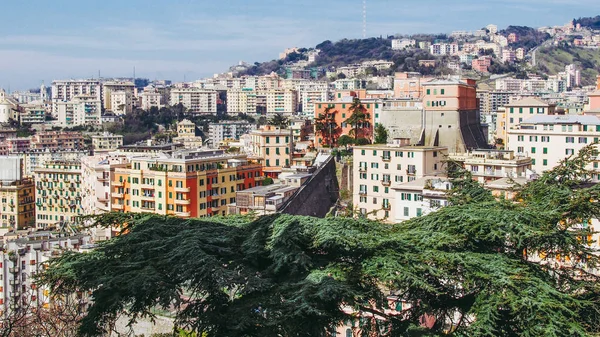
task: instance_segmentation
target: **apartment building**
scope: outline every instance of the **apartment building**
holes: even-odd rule
[[[423,78],[421,74],[412,72],[396,72],[394,78],[394,98],[421,98],[422,94],[422,83],[431,80],[430,78]]]
[[[58,103],[71,101],[71,100],[80,95],[89,95],[94,96],[95,100],[102,101],[102,89],[101,82],[97,80],[56,80],[52,82],[51,94],[52,106],[52,114],[56,116],[58,113]]]
[[[103,133],[92,136],[92,147],[94,152],[115,150],[122,146],[123,146],[123,135],[116,135],[109,132],[103,132]]]
[[[80,158],[89,154],[88,150],[70,149],[62,149],[58,150],[48,149],[32,149],[28,151],[14,154],[23,160],[24,170],[24,176],[33,176],[35,169],[42,167],[44,163],[51,161],[75,161],[80,159]]]
[[[534,115],[513,128],[507,131],[507,148],[514,151],[518,154],[524,154],[532,158],[532,167],[536,172],[541,173],[554,167],[562,160],[577,153],[580,149],[592,143],[600,140],[600,120],[596,116],[584,115]],[[599,172],[598,162],[594,161],[590,168]],[[596,174],[593,179],[600,179]]]
[[[81,149],[85,148],[84,140],[82,135],[80,132],[66,131],[43,131],[31,136],[31,148],[33,149],[52,150]]]
[[[45,112],[45,108],[43,104],[35,104],[24,104],[20,106],[24,109],[19,114],[20,121],[19,121],[22,125],[45,124],[45,118],[46,114]]]
[[[393,39],[391,43],[391,46],[393,50],[400,50],[411,47],[415,47],[416,45],[416,40],[412,39]]]
[[[329,97],[329,92],[326,88],[325,90],[321,89],[316,89],[312,90],[306,89],[307,90],[302,90],[298,92],[299,96],[300,110],[304,115],[309,116],[314,116],[315,108],[315,104],[318,102],[328,101]]]
[[[111,210],[121,212],[141,212],[176,216],[184,218],[193,217],[202,217],[226,214],[227,204],[234,203],[236,191],[258,186],[262,175],[261,166],[249,163],[244,155],[226,154],[223,150],[178,151],[170,155],[162,154],[151,156],[133,157],[127,168],[116,168],[111,183]]]
[[[335,122],[339,129],[338,136],[343,135],[349,135],[351,130],[354,128],[345,121],[352,115],[352,111],[350,109],[353,103],[350,99],[345,101],[321,102],[316,103],[315,113],[314,118],[319,118],[320,115],[328,115],[328,118]],[[373,129],[375,121],[375,109],[379,109],[380,102],[362,100],[362,104],[368,119],[364,126],[364,134],[366,138],[371,139],[373,135]],[[315,146],[322,146],[329,143],[327,139],[330,135],[322,134],[315,129]],[[329,109],[327,114],[325,111]]]
[[[448,151],[447,147],[411,146],[406,139],[393,144],[358,146],[353,147],[353,204],[361,213],[372,219],[384,219],[389,222],[393,221],[395,212],[395,194],[391,186],[422,178],[422,177],[445,171],[445,162]]]
[[[416,217],[424,216],[437,210],[442,207],[448,206],[447,193],[452,189],[452,185],[446,176],[441,175],[439,176],[427,176],[397,185],[393,186],[394,202],[394,210],[392,221],[398,223]]]
[[[194,88],[178,88],[171,90],[170,99],[170,105],[175,106],[173,105],[181,104],[192,113],[217,113],[217,92],[213,90]]]
[[[556,105],[548,103],[536,97],[527,97],[512,102],[505,105],[505,109],[499,109],[497,115],[497,119],[496,138],[501,139],[506,143],[507,139],[507,134],[509,131],[520,123],[529,118],[538,115],[552,115],[556,114]]]
[[[242,135],[248,134],[254,130],[256,130],[256,124],[242,121],[223,121],[225,122],[213,123],[209,125],[209,141],[212,146],[217,146],[225,140],[239,140]]]
[[[4,249],[0,251],[0,280],[2,280],[0,287],[0,316],[5,317],[16,310],[23,308],[30,310],[38,307],[49,308],[51,299],[49,289],[36,283],[35,275],[46,269],[45,265],[52,257],[56,257],[65,251],[82,251],[90,247],[90,237],[82,234],[68,236],[47,232],[35,232],[21,237],[11,236],[5,237],[9,240],[4,244]],[[77,294],[77,299],[81,309],[85,310],[87,302],[83,294]]]
[[[0,163],[0,233],[5,232],[9,229],[24,229],[32,227],[35,221],[34,196],[34,185],[33,180],[23,175],[23,163],[21,158],[14,156],[0,156]]]
[[[293,151],[293,132],[289,129],[282,129],[269,125],[250,132],[251,140],[251,159],[258,161],[263,166],[263,170],[267,176],[277,177],[283,167],[289,167],[291,162]]]
[[[499,108],[504,106],[510,103],[510,98],[517,94],[513,92],[497,90],[477,90],[477,97],[480,103],[480,113],[483,115],[488,115],[495,114]]]
[[[296,90],[286,89],[270,89],[272,90],[267,90],[263,93],[266,97],[266,113],[293,113],[297,112],[298,108],[298,98]]]
[[[81,199],[82,192],[81,165],[80,161],[47,161],[41,166],[34,170],[34,177],[36,185],[36,227],[43,230],[65,224],[74,224],[79,222],[78,218],[84,214]]]
[[[58,124],[63,127],[70,127],[84,125],[98,125],[102,124],[101,111],[102,111],[101,102],[93,95],[77,95],[71,101],[57,102],[54,105],[56,109],[56,116],[58,120]]]
[[[100,154],[102,155],[86,156],[81,158],[81,203],[84,214],[97,214],[111,211],[111,188],[110,183],[114,175],[115,168],[126,168],[129,161],[128,157],[122,155],[118,155]]]
[[[156,88],[148,87],[140,94],[141,104],[141,109],[146,110],[150,110],[150,108],[155,107],[160,108],[164,106],[163,100],[162,98],[163,96]]]
[[[257,113],[257,93],[254,89],[250,88],[233,88],[227,90],[227,113]]]
[[[105,110],[118,114],[130,113],[132,110],[132,101],[135,91],[135,86],[133,82],[127,81],[107,81],[102,84],[103,100],[103,105]]]
[[[8,138],[0,142],[0,149],[1,155],[5,155],[17,153],[24,152],[29,150],[31,146],[31,141],[29,137],[19,137],[15,138]]]
[[[528,172],[531,172],[532,166],[532,159],[526,156],[522,153],[515,154],[514,151],[504,151],[492,149],[479,149],[460,154],[450,154],[449,159],[451,161],[472,174],[473,178],[482,183],[486,183],[495,180],[506,177],[510,178],[527,177]]]

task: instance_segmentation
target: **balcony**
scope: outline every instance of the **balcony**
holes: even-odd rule
[[[9,281],[10,285],[17,285],[21,282],[17,279],[13,279]]]
[[[155,197],[154,195],[141,195],[141,199],[147,200],[151,200],[153,201]]]
[[[117,210],[124,210],[124,205],[122,204],[112,204],[112,209]]]
[[[382,209],[387,211],[391,210],[391,204],[387,203],[388,204],[382,204]]]
[[[382,157],[382,161],[387,162],[391,161],[391,156],[382,156],[381,159]]]
[[[175,187],[175,192],[179,192],[188,193],[190,192],[190,188],[184,187]]]
[[[175,216],[180,217],[190,217],[190,212],[175,212]]]
[[[407,175],[416,175],[416,170],[412,170],[408,169],[406,171]]]
[[[143,213],[155,213],[155,208],[143,207],[141,207],[140,210]]]
[[[360,190],[359,193],[359,195],[364,196],[366,196],[367,195],[367,191],[365,190]]]
[[[155,189],[155,185],[146,184],[142,184],[141,187],[142,189],[149,190],[153,190]]]
[[[175,203],[175,204],[184,205],[190,205],[191,203],[192,202],[188,199],[184,200],[177,200],[176,198]]]
[[[124,197],[123,193],[112,193],[112,195],[115,199],[116,198],[122,199]]]
[[[367,167],[360,166],[359,168],[359,172],[363,173],[367,172]]]
[[[391,181],[389,180],[382,180],[381,182],[383,186],[385,186],[389,187],[391,185]]]
[[[118,187],[122,187],[124,186],[124,182],[122,181],[115,181],[111,184],[113,184],[113,186]]]
[[[10,267],[9,270],[10,273],[18,273],[20,271],[19,267]]]

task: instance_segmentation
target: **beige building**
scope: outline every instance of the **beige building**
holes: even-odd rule
[[[117,135],[107,132],[105,132],[100,134],[92,136],[92,144],[94,152],[103,151],[108,151],[117,149],[123,145],[123,135]]]
[[[227,90],[227,113],[257,113],[257,92],[251,88],[233,88]]]
[[[4,179],[0,180],[0,196],[1,200],[0,205],[0,226],[4,229],[24,229],[34,227],[35,223],[34,190],[34,183],[32,179],[28,178],[23,178],[16,180],[10,179],[8,180]]]
[[[170,97],[170,105],[175,106],[173,105],[181,104],[191,112],[194,113],[217,113],[217,92],[213,90],[194,88],[179,88],[177,89],[172,89]]]
[[[52,104],[52,113],[55,117],[58,113],[58,103],[71,101],[71,100],[80,95],[89,95],[94,96],[94,100],[102,101],[102,87],[100,81],[96,80],[56,80],[52,82],[51,94]]]
[[[80,161],[48,161],[34,171],[34,175],[36,186],[36,227],[39,229],[47,229],[55,226],[59,223],[74,224],[79,222],[79,217],[84,214],[81,202],[81,165]]]
[[[428,176],[393,186],[394,203],[393,207],[394,211],[392,215],[393,222],[397,223],[408,220],[414,217],[420,217],[435,211],[442,207],[448,206],[447,193],[452,189],[452,185],[444,174],[439,176]]]
[[[266,97],[266,113],[293,113],[297,111],[298,103],[298,98],[297,94],[295,90],[287,89],[270,89],[272,90],[267,90],[263,93]]]
[[[498,110],[497,115],[496,138],[502,139],[506,145],[507,138],[507,132],[525,120],[535,115],[552,115],[556,114],[556,106],[548,103],[536,97],[528,97],[521,99],[505,105],[503,109]]]
[[[514,151],[506,151],[496,150],[480,149],[467,152],[462,154],[450,154],[449,159],[463,168],[472,174],[473,178],[483,183],[507,177],[511,178],[526,177],[528,172],[531,173],[532,163],[532,159],[521,153],[515,155]]]
[[[103,93],[103,99],[104,109],[107,111],[111,111],[117,114],[131,112],[132,104],[132,98],[135,92],[135,86],[133,82],[125,81],[108,81],[103,83],[102,87]],[[124,105],[123,108],[119,106]]]
[[[148,87],[140,94],[141,104],[141,108],[144,110],[148,110],[153,107],[162,108],[164,105],[162,98],[162,94],[155,89],[156,88]]]
[[[270,125],[266,125],[261,129],[255,130],[250,133],[251,139],[251,150],[252,154],[251,158],[259,161],[263,165],[263,170],[267,176],[276,176],[280,173],[282,168],[290,166],[292,156],[290,150],[293,146],[291,130],[285,129],[280,129]]]
[[[524,154],[532,158],[532,167],[537,173],[541,173],[554,167],[562,160],[577,153],[582,147],[600,140],[600,120],[596,116],[584,115],[537,115],[526,120],[507,132],[507,147],[519,154]],[[594,161],[592,169],[599,172],[598,161]],[[598,179],[597,173],[593,178]]]
[[[435,147],[411,146],[405,141],[394,144],[355,146],[353,150],[353,203],[360,213],[366,215],[372,219],[384,219],[388,221],[393,221],[395,192],[391,189],[392,185],[410,182],[428,175],[445,171],[444,163],[448,154],[447,147]]]
[[[56,102],[54,105],[56,109],[56,115],[58,119],[58,124],[63,127],[69,127],[85,125],[99,125],[102,123],[101,114],[102,109],[100,100],[95,95],[77,95],[72,100],[63,102]]]

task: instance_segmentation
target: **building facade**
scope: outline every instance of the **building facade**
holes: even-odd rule
[[[181,104],[192,113],[217,113],[217,93],[215,90],[211,90],[195,88],[179,88],[177,89],[172,89],[170,96],[170,105],[173,106],[179,104]]]

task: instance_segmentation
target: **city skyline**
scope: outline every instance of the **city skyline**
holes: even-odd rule
[[[44,80],[48,85],[52,79],[81,78],[106,77],[131,77],[135,66],[137,76],[153,79],[192,80],[225,71],[230,66],[240,61],[261,62],[273,59],[287,47],[312,47],[325,40],[336,41],[343,38],[360,38],[362,34],[362,0],[355,0],[355,5],[337,0],[323,3],[312,0],[302,2],[282,1],[262,1],[258,3],[246,3],[239,1],[212,2],[196,0],[176,1],[167,5],[153,1],[104,2],[102,6],[65,0],[51,3],[37,1],[26,3],[14,2],[4,5],[7,15],[5,28],[0,35],[0,58],[4,61],[0,66],[0,87],[13,90],[23,90],[36,87]],[[367,37],[421,33],[449,33],[454,30],[475,30],[491,23],[503,28],[511,24],[532,26],[559,25],[581,16],[593,16],[600,11],[600,3],[586,0],[575,3],[563,0],[546,1],[534,0],[526,2],[511,0],[493,4],[464,0],[447,3],[432,0],[408,4],[401,4],[386,0],[367,0]]]

